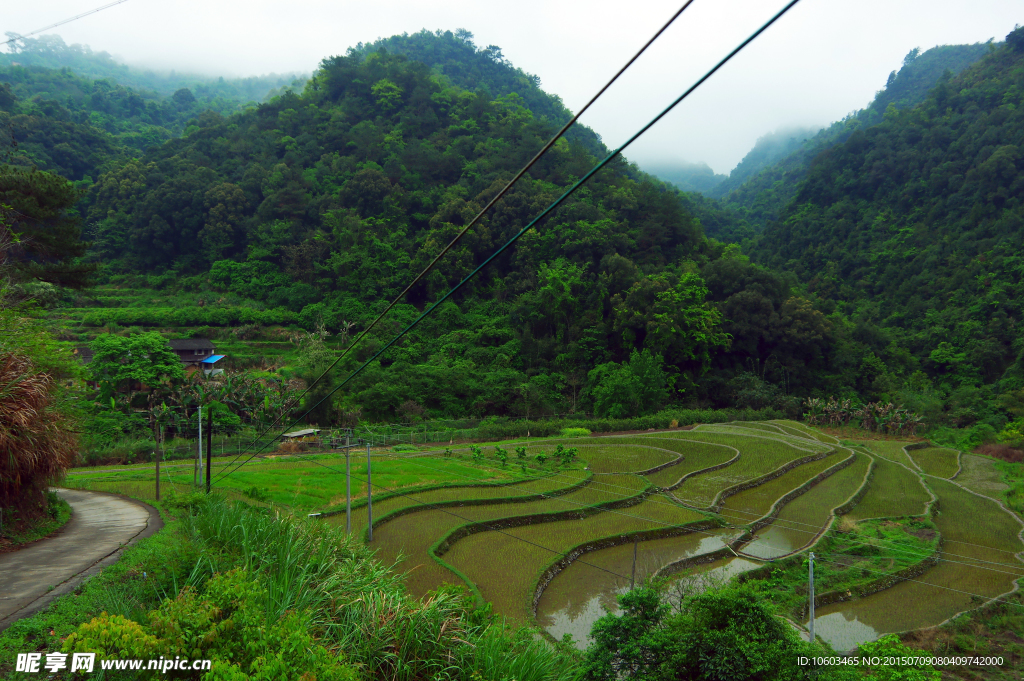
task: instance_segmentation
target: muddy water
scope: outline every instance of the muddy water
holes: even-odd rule
[[[583,559],[592,565],[574,563],[554,579],[542,595],[537,608],[537,622],[556,638],[562,639],[565,634],[571,634],[576,647],[583,649],[589,642],[589,633],[595,621],[609,612],[619,613],[616,597],[629,589],[628,583],[592,566],[596,565],[621,574],[630,574],[633,560],[633,545],[625,545],[593,552],[585,555]],[[729,531],[719,531],[716,535],[684,536],[642,543],[638,545],[637,580],[654,572],[659,562],[668,562],[721,548],[723,538],[729,538]],[[759,567],[760,563],[739,558],[728,558],[692,568],[686,571],[686,575],[700,575],[707,578],[706,583],[724,583],[736,574]]]
[[[1024,547],[1017,535],[1021,527],[1017,520],[991,500],[981,498],[946,481],[929,478],[927,483],[938,496],[941,512],[934,520],[943,536],[942,561],[913,581],[904,581],[893,587],[852,602],[840,603],[818,609],[815,625],[816,632],[838,650],[849,650],[860,643],[884,634],[936,625],[962,611],[975,607],[971,594],[991,598],[1012,590],[1016,579],[1024,576],[1024,565],[1013,556]]]
[[[634,544],[626,544],[587,553],[556,576],[544,591],[537,607],[537,621],[559,639],[567,632],[578,642],[584,639],[594,621],[605,614],[604,608],[616,608],[616,595],[628,590],[629,580],[616,575],[633,576]],[[636,545],[636,582],[641,583],[662,567],[679,560],[724,548],[725,541],[739,536],[739,530],[719,529],[641,542]]]

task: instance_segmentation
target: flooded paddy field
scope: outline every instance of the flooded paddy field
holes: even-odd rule
[[[723,516],[732,524],[743,525],[751,523],[766,515],[780,498],[809,481],[849,456],[847,452],[831,454],[822,459],[802,464],[772,480],[727,497],[719,512]]]
[[[838,650],[847,650],[866,640],[871,640],[883,634],[934,626],[959,613],[981,605],[971,594],[993,599],[1014,589],[1014,580],[1024,577],[1024,564],[1014,556],[1024,548],[1018,534],[1022,528],[1020,522],[995,502],[960,488],[953,483],[931,478],[928,482],[938,497],[941,511],[934,520],[943,538],[939,563],[919,576],[858,600],[818,608],[815,631]]]
[[[826,528],[832,517],[832,510],[843,504],[855,494],[862,484],[871,460],[866,454],[856,453],[854,463],[834,473],[824,481],[784,505],[778,516],[771,524],[755,533],[755,539],[743,547],[743,553],[750,556],[767,559],[790,553],[807,545]]]

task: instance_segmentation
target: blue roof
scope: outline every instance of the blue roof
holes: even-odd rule
[[[212,355],[200,361],[203,363],[208,363],[212,364],[226,356],[224,355]]]

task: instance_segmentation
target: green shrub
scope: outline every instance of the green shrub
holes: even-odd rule
[[[568,427],[562,429],[560,433],[562,437],[586,437],[591,435],[591,430],[581,427]]]

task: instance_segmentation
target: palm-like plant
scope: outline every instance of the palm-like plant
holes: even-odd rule
[[[48,373],[37,371],[28,357],[12,352],[0,353],[0,507],[25,507],[42,502],[47,487],[62,478],[73,463],[76,451],[76,439],[67,417],[56,408],[55,400],[56,383]]]

